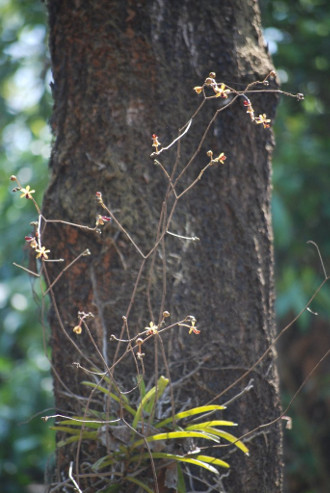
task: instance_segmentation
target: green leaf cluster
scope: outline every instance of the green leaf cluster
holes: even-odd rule
[[[128,416],[125,420],[112,416],[102,422],[102,415],[98,414],[99,420],[92,419],[93,410],[89,409],[86,415],[63,420],[51,428],[65,434],[57,446],[62,447],[72,443],[91,440],[107,444],[111,451],[98,459],[92,466],[93,471],[110,470],[115,479],[111,481],[109,491],[117,491],[115,487],[122,488],[129,483],[135,483],[145,491],[153,492],[152,462],[157,475],[162,469],[176,465],[176,470],[174,480],[178,493],[186,492],[183,474],[186,470],[183,466],[194,465],[205,469],[209,472],[218,475],[218,468],[230,468],[229,463],[213,455],[202,454],[199,444],[203,449],[220,444],[232,445],[248,455],[249,451],[245,444],[230,433],[222,429],[222,427],[235,427],[236,423],[221,419],[213,419],[213,414],[226,409],[220,405],[208,405],[191,408],[181,412],[171,414],[171,416],[163,419],[155,419],[157,404],[162,397],[169,383],[168,379],[161,375],[156,384],[146,393],[144,382],[140,379],[140,398],[135,405],[130,403],[126,395],[119,392],[117,387],[105,378],[112,390],[90,381],[82,382],[87,386],[105,395],[112,404],[119,404],[120,416],[125,412]]]

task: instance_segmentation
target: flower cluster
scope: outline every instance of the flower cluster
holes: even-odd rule
[[[267,118],[267,116],[265,113],[258,116],[255,116],[254,110],[251,102],[249,98],[247,98],[244,94],[244,103],[243,103],[246,109],[246,113],[250,116],[251,120],[257,124],[262,124],[265,129],[270,127],[271,120]]]
[[[38,235],[36,232],[36,236],[25,236],[25,240],[30,247],[35,250],[37,259],[48,260],[48,254],[51,251],[44,246],[39,245],[39,244],[37,239]]]
[[[215,79],[216,75],[214,72],[210,72],[208,77],[205,80],[203,86],[196,86],[194,87],[194,91],[198,94],[202,93],[204,91],[204,87],[206,86],[211,88],[215,94],[215,97],[220,97],[224,99],[228,98],[228,96],[231,92],[231,90],[223,83],[217,83]]]
[[[36,252],[36,258],[43,260],[48,260],[48,253],[51,251],[44,246],[42,246],[41,241],[38,234],[37,230],[34,237],[33,235],[25,236],[25,240],[30,247]],[[22,187],[18,179],[15,175],[11,175],[10,180],[16,182],[18,186],[13,189],[13,193],[19,191],[21,194],[20,198],[24,198],[28,199],[33,200],[36,206],[38,211],[40,211],[36,203],[33,198],[32,194],[35,193],[35,190],[31,190],[30,184],[25,187]]]
[[[20,198],[33,199],[32,194],[35,193],[35,190],[31,190],[30,184],[25,187],[22,187],[19,182],[16,176],[15,175],[11,175],[10,180],[13,181],[17,182],[18,186],[13,189],[13,192],[15,192],[19,191],[21,194]]]
[[[205,96],[205,88],[209,87],[209,88],[213,90],[214,94],[212,97],[227,99],[230,94],[236,94],[236,95],[244,98],[244,106],[246,107],[246,111],[249,115],[252,121],[257,124],[261,124],[265,129],[270,127],[271,120],[267,118],[267,116],[265,113],[255,117],[254,109],[250,100],[243,91],[237,91],[231,88],[221,81],[220,83],[215,80],[216,76],[215,72],[210,72],[208,76],[205,80],[203,86],[196,86],[193,88],[196,93],[199,94],[203,93]],[[263,85],[269,85],[269,81],[267,79],[271,76],[276,76],[272,71],[262,82]],[[303,95],[297,94],[297,99],[303,99]]]

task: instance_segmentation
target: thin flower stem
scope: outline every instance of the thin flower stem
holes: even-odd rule
[[[183,128],[186,127],[184,131],[167,146],[165,147],[163,147],[157,152],[152,153],[151,157],[157,156],[162,153],[162,152],[167,150],[170,148],[186,134],[189,130],[192,122],[192,117]]]

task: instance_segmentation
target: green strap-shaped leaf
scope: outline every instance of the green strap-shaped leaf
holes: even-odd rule
[[[140,393],[141,399],[143,399],[143,398],[146,394],[147,393],[145,383],[143,378],[142,375],[139,375],[137,379],[137,381]]]
[[[126,402],[126,404],[129,404],[129,400],[127,396],[125,394],[121,393],[119,388],[117,384],[115,383],[113,379],[111,379],[107,376],[103,375],[102,377],[105,382],[108,383],[110,389],[112,387],[117,395],[120,395],[122,400]]]
[[[195,429],[202,429],[217,426],[237,426],[237,423],[232,422],[224,420],[214,420],[212,421],[208,421],[200,423],[192,424],[185,427],[186,430]]]
[[[247,455],[249,455],[249,451],[247,447],[246,447],[244,443],[231,434],[222,430],[218,430],[217,428],[211,427],[206,427],[208,428],[203,428],[203,431],[220,437],[223,438],[237,447],[241,450]],[[191,429],[191,426],[189,426],[189,429]]]
[[[219,474],[218,470],[213,466],[228,468],[231,466],[224,461],[213,457],[201,455],[197,455],[193,457],[186,456],[182,456],[174,454],[159,452],[151,452],[152,459],[163,459],[172,460],[180,462],[184,462],[196,465],[202,467],[215,474]],[[144,454],[135,456],[130,459],[135,462],[136,460],[150,458],[149,452]]]
[[[49,428],[56,431],[60,431],[73,435],[77,435],[85,437],[93,438],[93,439],[98,437],[97,431],[89,431],[85,430],[81,431],[81,428],[73,428],[66,426],[56,425]]]
[[[98,440],[98,437],[96,432],[89,432],[91,433],[84,432],[80,438],[80,434],[73,435],[66,439],[58,441],[56,445],[57,448],[60,448],[71,443],[73,443],[79,441],[80,439],[85,440]]]
[[[218,410],[222,410],[226,409],[226,407],[221,405],[205,405],[207,406],[203,406],[197,407],[178,413],[174,416],[175,421],[177,421],[184,418],[190,417],[195,415],[209,412]],[[160,428],[167,424],[172,422],[173,421],[173,417],[170,417],[163,420],[155,425],[156,428]]]
[[[178,461],[177,466],[177,476],[178,480],[177,485],[177,492],[180,493],[186,493],[186,490],[184,477],[181,466]]]
[[[121,485],[117,483],[111,485],[105,489],[103,487],[102,489],[97,491],[96,493],[116,493],[120,491]]]
[[[128,476],[126,476],[126,480],[136,484],[142,488],[148,493],[154,493],[154,490],[153,490],[146,485],[146,484],[134,477]]]
[[[157,385],[150,389],[142,399],[137,409],[132,425],[135,430],[141,418],[142,411],[146,409],[147,405],[154,407],[155,403],[163,393],[170,380],[162,376],[158,380]]]
[[[106,455],[97,460],[92,466],[92,470],[97,471],[99,471],[105,467],[111,465],[115,460],[115,458],[109,455]]]
[[[122,407],[135,417],[136,412],[132,407],[127,404],[127,397],[122,395],[118,396],[107,389],[106,388],[92,382],[86,381],[82,382],[82,384],[83,384],[90,387],[95,388],[99,390],[105,394],[108,395],[115,401],[122,405]]]
[[[145,441],[150,442],[154,441],[163,440],[183,438],[183,439],[188,438],[201,438],[214,441],[218,443],[219,441],[216,435],[210,432],[204,430],[202,431],[176,431],[164,433],[161,433],[154,435],[149,436],[144,439],[140,439],[133,443],[132,447],[135,448],[143,444]]]
[[[229,468],[230,466],[228,463],[220,459],[210,456],[202,455],[198,454],[195,458],[203,462],[209,463],[213,465],[215,465],[226,468]]]

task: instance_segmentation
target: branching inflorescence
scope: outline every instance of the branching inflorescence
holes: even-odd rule
[[[85,373],[89,378],[81,384],[91,390],[90,399],[82,401],[81,412],[78,416],[57,415],[44,417],[45,421],[51,418],[60,418],[53,428],[66,436],[57,446],[77,443],[75,475],[71,464],[68,477],[60,484],[53,487],[52,492],[65,484],[73,484],[76,490],[80,491],[80,480],[87,476],[98,479],[100,492],[107,485],[111,485],[111,492],[122,491],[124,487],[134,486],[148,492],[159,491],[160,473],[165,469],[168,483],[180,493],[186,492],[184,474],[193,479],[193,474],[188,466],[195,465],[219,477],[219,468],[230,468],[228,463],[214,454],[206,455],[204,449],[214,450],[220,447],[232,447],[248,454],[248,449],[245,443],[259,428],[237,438],[222,428],[237,426],[233,422],[221,419],[216,415],[224,409],[223,405],[211,403],[178,411],[174,404],[174,390],[176,382],[171,382],[169,365],[162,342],[162,333],[181,327],[190,334],[199,336],[200,332],[195,316],[190,314],[175,322],[169,323],[170,314],[164,307],[165,292],[158,317],[154,317],[151,301],[148,297],[149,315],[146,319],[150,321],[146,326],[132,335],[129,327],[130,313],[147,259],[153,260],[158,247],[164,248],[164,237],[169,234],[182,241],[197,241],[197,237],[184,235],[170,230],[173,216],[179,202],[188,191],[195,187],[209,168],[224,165],[227,158],[224,151],[207,150],[207,162],[192,181],[179,190],[178,185],[206,139],[210,127],[220,113],[237,101],[242,101],[242,108],[247,114],[251,123],[262,126],[265,130],[270,128],[271,122],[266,113],[256,114],[251,100],[254,93],[269,92],[287,95],[302,101],[303,96],[269,88],[269,80],[276,76],[272,71],[261,81],[256,81],[247,85],[244,90],[237,90],[223,82],[217,82],[215,73],[211,72],[201,86],[194,87],[195,93],[203,97],[203,101],[189,120],[180,130],[177,138],[164,147],[156,134],[152,135],[152,160],[166,178],[168,186],[165,194],[154,243],[146,250],[136,242],[103,199],[102,191],[94,193],[100,210],[96,217],[94,226],[76,224],[62,220],[45,218],[33,196],[35,192],[30,185],[23,186],[15,175],[9,179],[17,184],[13,191],[21,193],[20,197],[32,201],[38,214],[38,220],[32,224],[34,231],[25,237],[26,244],[34,251],[35,257],[41,268],[36,272],[20,267],[35,276],[44,275],[48,284],[42,296],[52,295],[52,302],[56,303],[53,288],[59,280],[82,256],[90,254],[89,250],[83,251],[53,279],[48,279],[47,262],[65,262],[60,258],[51,258],[51,245],[43,245],[43,233],[48,223],[56,223],[99,233],[109,222],[125,235],[141,259],[141,263],[126,313],[122,317],[123,323],[118,335],[111,335],[110,340],[118,344],[113,363],[109,366],[105,354],[98,348],[88,324],[97,316],[89,311],[79,311],[71,334],[67,333],[61,319],[60,308],[56,309],[59,325],[77,350],[77,343],[73,340],[86,330],[100,358],[100,368],[93,367],[85,368],[79,363],[73,362],[76,368]],[[218,98],[223,100],[206,129],[191,158],[181,170],[174,168],[169,172],[160,160],[160,156],[183,138],[188,133],[193,120],[208,100]],[[136,386],[132,389],[125,389],[114,379],[114,370],[122,360],[132,357],[136,367]],[[96,460],[89,456],[90,473],[82,472],[79,467],[79,451],[84,441],[94,441],[103,446],[105,453]],[[144,365],[145,347],[152,340],[161,346],[167,376],[158,375],[158,357],[155,350],[155,367],[146,369]],[[248,376],[266,356],[287,326],[252,367],[217,397],[217,401],[229,389]],[[103,412],[93,410],[92,399],[105,403]],[[250,390],[254,386],[251,382],[237,397]],[[149,390],[145,380],[150,372]],[[289,418],[283,414],[274,421]],[[322,286],[328,279],[326,273]]]

